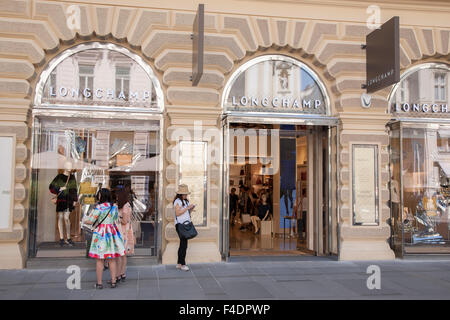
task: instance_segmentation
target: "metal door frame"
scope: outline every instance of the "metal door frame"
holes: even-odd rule
[[[223,262],[228,260],[230,256],[229,243],[229,200],[228,191],[230,186],[229,181],[230,138],[229,129],[230,123],[278,124],[311,125],[313,133],[322,132],[318,135],[314,134],[313,138],[317,139],[320,138],[320,154],[322,154],[322,137],[327,137],[328,143],[326,147],[328,154],[326,161],[327,163],[327,175],[328,187],[326,191],[328,193],[327,204],[323,203],[322,192],[318,192],[315,198],[313,207],[315,220],[319,220],[320,225],[314,221],[314,250],[316,255],[322,255],[329,254],[332,241],[329,227],[327,236],[328,242],[325,249],[323,238],[323,228],[319,228],[323,223],[322,210],[316,210],[327,205],[327,225],[330,220],[333,213],[331,195],[331,186],[330,179],[332,178],[331,151],[331,132],[332,128],[337,128],[337,133],[339,124],[338,119],[333,117],[301,118],[303,117],[268,117],[265,115],[257,116],[253,115],[249,116],[244,116],[240,113],[229,113],[222,116],[221,123],[222,135],[220,143],[221,161],[221,168],[220,183],[222,187],[222,191],[220,194],[221,209],[220,216],[220,225],[219,246]],[[338,156],[336,156],[336,179],[338,179],[338,168],[339,170]],[[316,189],[320,184],[320,187],[325,192],[322,180],[318,183],[313,184]],[[319,166],[314,165],[315,171],[322,172],[323,166]],[[338,216],[338,195],[336,198],[336,219]],[[337,230],[337,250],[339,253],[339,235]],[[312,147],[317,150],[318,144],[314,143]],[[338,146],[336,146],[336,154],[338,154]],[[319,178],[322,179],[322,173]],[[340,183],[336,180],[337,185]]]

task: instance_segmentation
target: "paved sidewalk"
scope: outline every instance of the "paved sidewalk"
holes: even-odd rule
[[[91,300],[104,299],[181,299],[206,300],[211,299],[226,300],[255,299],[259,300],[272,299],[428,299],[450,299],[450,260],[422,261],[399,260],[382,262],[376,261],[352,262],[315,257],[296,259],[279,257],[272,261],[241,258],[225,263],[195,264],[190,265],[192,271],[186,272],[176,270],[175,266],[157,265],[129,267],[126,281],[113,290],[106,285],[106,281],[109,277],[109,272],[104,272],[104,290],[93,290],[96,277],[94,267],[81,268],[81,290],[69,290],[66,286],[66,280],[70,275],[66,273],[66,269],[59,266],[55,269],[33,269],[0,271],[0,299],[87,299]],[[381,270],[381,290],[368,290],[366,281],[370,275],[366,273],[369,265],[378,265]]]

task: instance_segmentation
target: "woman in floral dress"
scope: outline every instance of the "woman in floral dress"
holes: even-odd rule
[[[119,215],[117,206],[112,203],[112,199],[110,191],[104,188],[98,193],[99,201],[92,213],[87,218],[86,224],[95,224],[95,228],[93,233],[91,245],[89,252],[90,257],[97,259],[96,269],[97,277],[96,289],[102,289],[102,278],[104,262],[104,259],[108,259],[109,263],[109,267],[111,275],[111,279],[110,283],[112,288],[116,288],[117,271],[116,258],[126,255],[122,236],[117,226]]]

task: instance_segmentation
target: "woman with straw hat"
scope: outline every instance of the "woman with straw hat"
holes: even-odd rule
[[[189,271],[189,267],[186,265],[185,260],[187,245],[188,240],[181,237],[179,230],[178,225],[183,223],[187,221],[191,221],[190,216],[190,211],[196,206],[189,203],[187,197],[190,193],[187,185],[181,183],[176,191],[176,195],[173,202],[175,210],[175,225],[177,233],[180,239],[180,243],[178,251],[178,259],[176,268],[185,271]]]

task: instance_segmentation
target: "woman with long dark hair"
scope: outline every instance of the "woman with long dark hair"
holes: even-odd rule
[[[89,215],[84,223],[89,224],[95,224],[89,253],[89,257],[97,259],[96,269],[97,277],[96,289],[103,289],[102,278],[104,264],[104,260],[108,258],[111,277],[111,281],[109,281],[111,288],[116,288],[117,272],[116,258],[126,255],[122,237],[117,226],[119,214],[117,206],[112,203],[111,191],[103,187],[97,195],[98,199],[98,202],[93,212]]]
[[[175,224],[176,230],[180,240],[180,243],[178,251],[177,269],[185,271],[189,271],[189,268],[186,264],[185,260],[187,248],[188,240],[180,236],[179,225],[187,221],[191,221],[190,212],[195,206],[195,205],[189,203],[187,197],[190,193],[186,184],[179,185],[173,202],[175,210]]]
[[[130,195],[128,191],[123,187],[116,192],[118,210],[119,208],[119,218],[120,222],[118,225],[120,231],[123,238],[126,254],[123,256],[118,258],[118,272],[120,281],[125,281],[126,277],[127,255],[130,254],[134,254],[134,235],[131,222],[132,211],[131,204]]]

